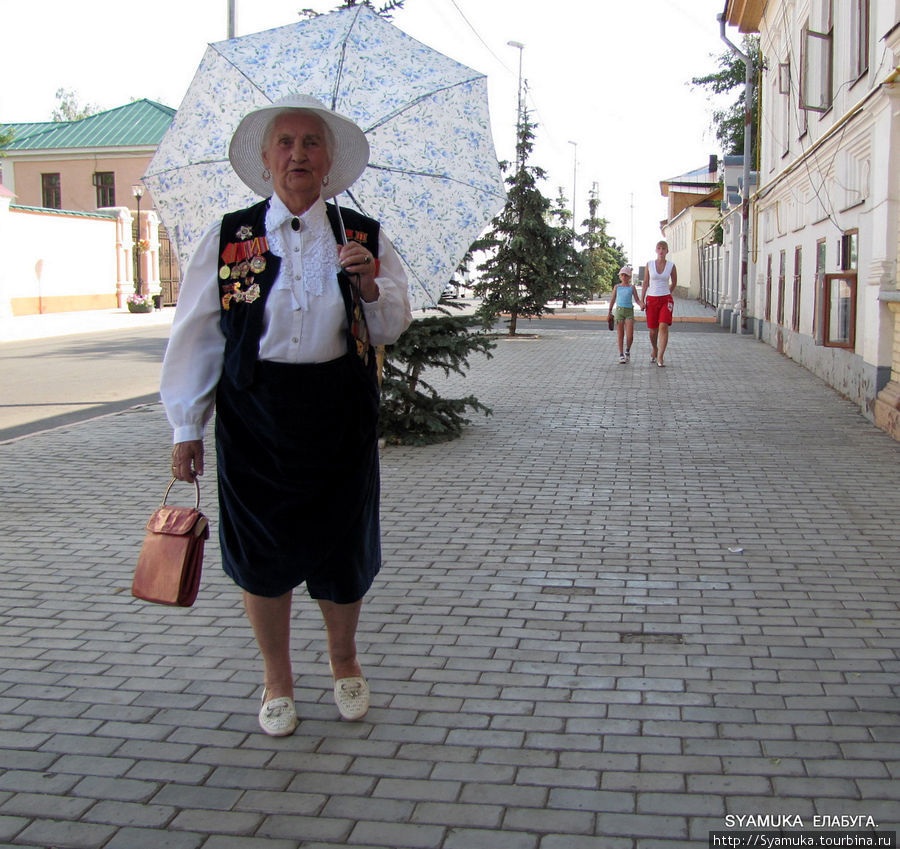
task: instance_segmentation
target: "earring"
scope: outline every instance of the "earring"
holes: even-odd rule
[[[265,182],[269,181],[271,177],[271,173],[269,169],[268,168],[264,168],[262,172],[262,178]]]
[[[326,187],[329,183],[330,179],[328,175],[325,175],[322,180],[322,185]]]

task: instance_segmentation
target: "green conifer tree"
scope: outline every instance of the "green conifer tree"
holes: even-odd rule
[[[559,296],[564,310],[570,303],[586,303],[591,297],[591,280],[586,263],[586,256],[578,250],[579,237],[573,231],[571,222],[572,216],[564,190],[560,187],[558,196],[551,212],[556,228],[556,249],[554,253],[554,260],[559,289]]]
[[[617,245],[607,232],[608,220],[599,216],[600,200],[595,183],[590,193],[588,204],[589,216],[583,223],[584,231],[577,237],[583,248],[584,263],[591,292],[600,295],[610,291],[618,279],[618,271],[627,262],[621,246]]]
[[[473,250],[485,250],[489,255],[478,268],[482,275],[473,288],[474,293],[483,299],[479,313],[486,326],[492,326],[504,313],[509,315],[509,336],[516,335],[518,317],[537,317],[552,311],[546,304],[558,293],[555,259],[557,231],[548,221],[550,202],[537,187],[537,181],[544,177],[544,169],[527,164],[533,148],[534,128],[524,107],[517,133],[517,162],[512,174],[506,178],[508,197],[505,207],[493,220],[490,231],[473,245]],[[504,171],[509,168],[509,163],[503,163]]]
[[[452,372],[464,376],[469,366],[469,355],[483,352],[489,359],[496,344],[490,336],[475,329],[481,327],[482,321],[474,315],[454,315],[449,311],[463,308],[457,299],[442,296],[437,307],[431,308],[439,314],[416,319],[393,345],[386,346],[381,389],[381,432],[387,442],[396,444],[421,445],[449,441],[461,435],[463,426],[471,422],[465,415],[467,409],[490,416],[491,410],[471,395],[460,398],[443,398],[425,378],[429,371],[442,370],[446,376]]]

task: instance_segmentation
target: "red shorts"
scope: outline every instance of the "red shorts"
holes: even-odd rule
[[[674,300],[672,296],[647,296],[645,306],[646,321],[648,329],[657,329],[660,323],[671,325],[673,320]]]

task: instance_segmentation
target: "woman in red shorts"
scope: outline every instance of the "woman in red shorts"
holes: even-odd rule
[[[665,366],[664,357],[668,342],[669,331],[673,318],[674,299],[672,294],[677,284],[677,271],[673,262],[667,261],[668,245],[664,240],[656,244],[656,259],[647,263],[645,269],[641,297],[645,305],[646,320],[651,342],[651,363],[655,362],[659,368]]]

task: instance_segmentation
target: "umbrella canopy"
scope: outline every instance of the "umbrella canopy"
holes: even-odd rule
[[[209,45],[187,93],[144,176],[183,265],[190,258],[201,235],[226,212],[249,205],[259,199],[237,178],[228,161],[228,145],[238,122],[247,112],[293,93],[309,94],[356,122],[366,134],[372,152],[363,176],[337,201],[380,221],[408,270],[412,308],[434,304],[472,243],[505,202],[505,192],[490,129],[485,76],[416,41],[362,4],[275,29]]]

